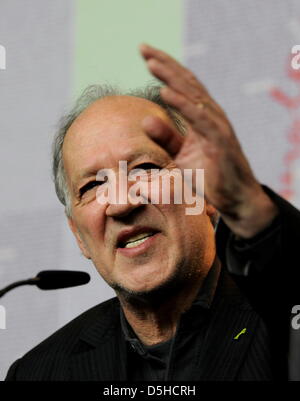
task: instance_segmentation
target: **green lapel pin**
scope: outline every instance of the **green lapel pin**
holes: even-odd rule
[[[234,340],[238,340],[241,335],[246,333],[247,329],[245,328],[243,328],[234,338]]]

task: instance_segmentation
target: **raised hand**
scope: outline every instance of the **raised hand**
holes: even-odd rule
[[[187,135],[184,137],[157,118],[148,116],[143,122],[143,126],[150,137],[168,151],[179,168],[203,168],[205,172],[205,197],[221,214],[224,220],[236,234],[246,238],[251,237],[266,227],[272,220],[278,212],[276,207],[264,191],[255,177],[238,141],[233,129],[225,113],[210,95],[206,89],[193,73],[164,52],[147,45],[141,45],[140,50],[151,73],[165,84],[161,91],[161,95],[165,102],[176,108],[188,123]]]

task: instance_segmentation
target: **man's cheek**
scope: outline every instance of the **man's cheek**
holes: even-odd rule
[[[104,224],[104,220],[103,213],[97,213],[97,211],[96,211],[92,213],[85,213],[84,215],[80,216],[80,221],[79,219],[78,225],[80,229],[85,236],[90,236],[97,237],[101,235],[103,231]]]

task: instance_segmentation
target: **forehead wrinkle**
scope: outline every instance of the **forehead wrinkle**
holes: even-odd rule
[[[128,153],[125,158],[126,161],[130,163],[131,162],[144,157],[148,157],[157,159],[160,156],[158,151],[156,151],[152,149],[145,149],[143,150],[134,151],[128,152]]]

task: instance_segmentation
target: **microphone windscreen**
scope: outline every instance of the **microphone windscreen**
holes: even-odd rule
[[[37,287],[41,289],[46,290],[64,288],[82,285],[88,283],[90,280],[90,276],[88,273],[80,271],[56,270],[46,270],[38,273],[36,277],[39,279],[36,282]]]

